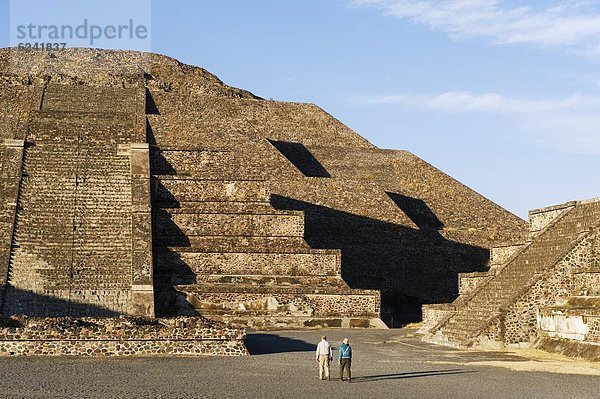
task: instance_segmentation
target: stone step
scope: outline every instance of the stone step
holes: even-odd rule
[[[162,177],[152,179],[152,198],[154,203],[163,203],[204,202],[268,202],[270,199],[270,193],[265,181],[253,180],[223,181],[215,180],[173,179]]]
[[[215,287],[225,285],[252,287],[279,287],[305,285],[310,286],[328,286],[326,287],[347,290],[347,284],[337,276],[333,275],[329,276],[317,275],[308,276],[304,275],[244,275],[222,274],[181,274],[163,273],[157,270],[154,275],[154,281],[157,286],[182,286],[199,284],[202,285],[214,285]]]
[[[322,287],[263,287],[257,288],[249,286],[229,287],[219,287],[197,285],[195,286],[179,286],[175,287],[179,307],[197,311],[201,314],[210,317],[210,315],[256,315],[325,316],[334,315],[338,317],[361,316],[379,317],[380,299],[378,292]]]
[[[153,232],[157,237],[182,235],[189,236],[255,236],[302,237],[304,233],[304,217],[302,212],[274,214],[227,214],[209,213],[205,214],[195,213],[173,213],[163,210],[154,210],[153,215]]]
[[[451,325],[447,326],[444,326],[442,329],[443,333],[449,337],[452,337],[457,339],[460,340],[466,339],[471,331],[471,329],[467,327],[469,326],[459,325]]]
[[[157,208],[161,209],[170,214],[194,214],[196,213],[209,214],[266,214],[264,215],[275,214],[302,214],[301,211],[276,210],[269,202],[232,202],[179,202],[175,207],[162,206],[158,204]]]
[[[174,251],[209,252],[255,252],[260,253],[264,252],[271,253],[306,253],[311,249],[302,237],[266,237],[256,236],[252,237],[242,236],[168,236],[154,239],[155,246],[158,250],[162,247],[174,247]]]
[[[468,335],[467,335],[462,331],[452,331],[442,330],[442,334],[447,338],[449,342],[453,343],[458,346],[461,346],[463,342],[467,340],[468,339]]]
[[[306,250],[302,248],[305,252],[287,253],[233,252],[227,253],[182,251],[177,249],[155,250],[155,272],[169,272],[176,275],[203,274],[236,274],[271,275],[338,275],[341,271],[341,259],[339,251],[331,250]]]
[[[303,284],[280,286],[257,286],[245,284],[221,284],[217,285],[209,284],[198,284],[173,286],[177,290],[183,292],[222,294],[294,294],[337,295],[342,296],[346,295],[349,297],[358,296],[379,297],[379,291],[371,290],[353,289],[344,284],[342,278],[337,277],[341,282],[339,286],[317,285],[319,286],[307,286]]]
[[[457,314],[453,315],[451,319],[449,321],[450,324],[454,324],[473,321],[474,320],[484,320],[490,316],[491,312],[489,311],[484,313],[484,312],[468,314]]]
[[[284,253],[305,252],[310,248],[303,237],[262,237],[230,236],[169,236],[167,237],[156,237],[154,241],[157,248],[166,247],[179,247],[179,250],[190,249],[197,252],[280,252]]]
[[[449,320],[445,327],[446,328],[458,328],[462,330],[465,329],[469,329],[470,326],[476,323],[482,323],[488,318],[474,318],[472,319],[465,319],[459,320],[453,319]]]

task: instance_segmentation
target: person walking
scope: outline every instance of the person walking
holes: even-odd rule
[[[332,348],[329,342],[327,341],[326,336],[321,336],[321,340],[317,346],[316,353],[316,360],[318,364],[319,370],[319,379],[322,380],[326,379],[330,382],[330,369],[329,365],[333,358],[333,353]]]
[[[348,338],[344,338],[344,339],[338,350],[338,360],[340,367],[340,380],[344,382],[344,369],[346,369],[348,378],[347,381],[351,383],[351,369],[352,349],[349,344]]]

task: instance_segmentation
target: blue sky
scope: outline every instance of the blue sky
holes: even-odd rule
[[[600,196],[598,173],[600,157],[600,0],[578,1],[414,0],[200,0],[152,0],[152,50],[210,70],[227,83],[275,100],[312,102],[319,105],[380,147],[409,150],[506,208],[525,218],[529,209],[572,200]],[[9,0],[0,0],[0,46],[9,46]]]

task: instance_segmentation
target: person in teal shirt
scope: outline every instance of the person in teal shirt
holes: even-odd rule
[[[344,382],[344,369],[347,369],[348,382],[351,382],[351,369],[352,349],[349,344],[348,338],[344,338],[344,339],[338,350],[338,362],[340,366],[340,380]]]

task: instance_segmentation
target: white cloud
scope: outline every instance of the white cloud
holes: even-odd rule
[[[566,48],[594,57],[600,56],[600,0],[578,1],[545,1],[545,6],[511,6],[508,1],[496,0],[350,0],[352,5],[359,7],[370,7],[380,9],[387,15],[412,21],[446,33],[453,38],[483,37],[496,44],[529,44],[543,47]]]
[[[359,104],[371,105],[384,104],[397,104],[409,108],[432,109],[451,113],[474,112],[492,112],[525,114],[572,110],[600,110],[600,96],[589,96],[577,93],[562,99],[525,99],[509,97],[493,92],[482,94],[474,94],[467,92],[455,91],[429,95],[417,95],[407,94],[359,97],[354,101]]]
[[[397,106],[409,110],[428,110],[441,113],[470,115],[486,113],[488,123],[493,123],[494,118],[499,118],[513,126],[514,130],[504,134],[521,136],[542,146],[549,147],[564,153],[591,154],[600,155],[600,96],[587,95],[576,93],[561,99],[528,99],[511,97],[496,93],[475,94],[459,91],[425,95],[403,94],[396,95],[355,97],[352,101],[355,105],[372,105],[377,106],[386,105]]]

